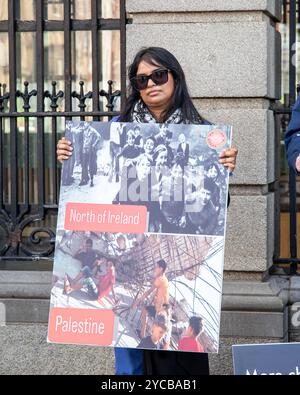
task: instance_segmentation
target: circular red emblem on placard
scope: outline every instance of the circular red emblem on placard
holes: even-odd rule
[[[207,143],[209,147],[215,149],[223,147],[226,143],[226,134],[223,130],[219,129],[213,129],[215,130],[210,131],[207,136]]]

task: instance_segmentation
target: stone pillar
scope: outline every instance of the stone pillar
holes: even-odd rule
[[[162,46],[171,51],[183,66],[192,98],[201,114],[212,122],[231,124],[234,128],[234,145],[240,149],[237,170],[231,180],[231,205],[229,210],[226,243],[225,282],[224,287],[222,327],[223,345],[240,342],[281,341],[286,339],[287,329],[287,319],[285,303],[281,297],[283,284],[269,280],[267,270],[272,264],[275,242],[275,200],[274,183],[276,179],[276,139],[273,113],[270,108],[280,96],[281,83],[280,78],[281,56],[280,35],[275,28],[281,17],[281,0],[191,0],[187,1],[127,0],[126,4],[128,16],[133,22],[127,26],[127,63],[130,64],[135,53],[143,46]],[[217,363],[215,358],[215,371],[230,372],[230,363]],[[221,361],[226,357],[221,353],[219,357]]]

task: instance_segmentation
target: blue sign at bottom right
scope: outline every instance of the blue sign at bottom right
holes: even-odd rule
[[[281,344],[273,343],[268,344],[238,345],[232,346],[233,356],[234,374],[237,375],[300,375],[300,343],[285,343]]]

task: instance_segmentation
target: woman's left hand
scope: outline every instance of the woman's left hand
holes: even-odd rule
[[[222,164],[230,170],[230,172],[234,172],[236,166],[236,162],[238,153],[238,149],[236,148],[232,148],[227,150],[226,150],[221,153],[219,163]]]

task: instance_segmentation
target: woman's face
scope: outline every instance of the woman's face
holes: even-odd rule
[[[156,160],[156,165],[158,166],[162,166],[166,165],[167,161],[167,151],[163,151],[159,153]]]
[[[129,146],[133,146],[134,144],[135,139],[133,135],[134,134],[129,134],[127,138],[127,143]]]
[[[214,180],[217,178],[218,174],[218,172],[215,166],[213,166],[209,168],[207,172],[207,177],[208,177]]]
[[[180,165],[175,164],[172,169],[172,177],[176,180],[178,180],[182,178],[183,174],[183,173],[182,169]]]
[[[151,154],[153,152],[154,146],[154,141],[151,139],[147,139],[144,146],[144,149],[146,153]]]
[[[150,78],[148,82],[148,87],[140,92],[141,97],[147,107],[151,108],[152,107],[168,107],[169,104],[174,93],[175,86],[175,82],[173,76],[169,71],[168,78],[169,76],[167,84],[157,86]],[[142,60],[138,66],[137,75],[150,75],[155,70],[163,66],[152,65]]]
[[[212,195],[211,191],[208,190],[203,187],[199,192],[199,196],[201,201],[204,206],[208,204],[210,200]]]

